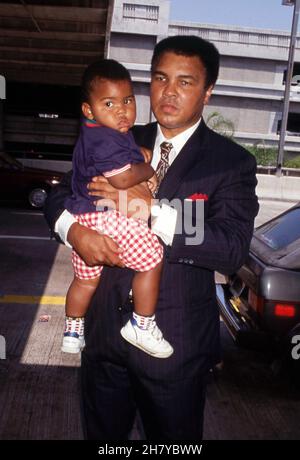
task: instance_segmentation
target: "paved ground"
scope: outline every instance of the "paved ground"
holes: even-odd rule
[[[60,348],[64,314],[64,296],[72,277],[69,249],[49,240],[48,230],[41,214],[24,212],[20,210],[0,209],[0,334],[6,338],[6,359],[0,359],[0,439],[83,439],[80,424],[77,382],[80,357],[61,353]],[[222,339],[224,347],[224,371],[217,377],[212,377],[208,390],[204,439],[300,439],[299,415],[300,411],[300,395],[290,387],[290,382],[274,378],[270,369],[269,357],[236,348],[222,324]],[[291,203],[267,202],[261,202],[261,209],[256,222],[257,225],[291,206]],[[138,438],[138,433],[134,429],[133,438]]]
[[[258,215],[256,218],[255,223],[255,227],[259,226],[260,225],[279,214],[283,212],[287,209],[291,207],[296,203],[291,201],[290,202],[286,201],[268,200],[260,200],[260,207]],[[300,198],[300,191],[299,193],[299,200]]]

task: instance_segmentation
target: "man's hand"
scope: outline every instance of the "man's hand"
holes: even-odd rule
[[[121,260],[119,256],[122,251],[114,241],[110,238],[84,226],[77,223],[72,224],[68,232],[67,238],[69,242],[75,250],[85,262],[88,266],[101,265],[117,266],[122,268],[126,265]]]
[[[93,177],[92,182],[88,183],[89,194],[96,197],[102,196],[105,200],[101,199],[95,201],[96,207],[101,207],[109,205],[108,199],[110,200],[115,209],[130,217],[140,218],[144,220],[148,220],[152,203],[151,202],[151,194],[146,182],[138,184],[126,190],[119,190],[110,185],[107,179],[102,176]]]
[[[155,193],[157,189],[158,183],[157,175],[155,173],[147,182],[149,188],[152,194],[152,196],[155,196]]]

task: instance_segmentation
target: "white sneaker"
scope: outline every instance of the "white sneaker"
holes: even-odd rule
[[[61,351],[68,353],[78,353],[83,349],[85,345],[84,336],[80,336],[76,333],[72,333],[68,332],[64,334],[64,336],[62,344]]]
[[[65,317],[65,325],[64,336],[61,351],[68,353],[79,353],[85,345],[84,336],[84,318],[77,318]]]
[[[120,332],[123,338],[133,345],[145,352],[154,357],[161,358],[166,358],[172,355],[173,349],[169,342],[164,339],[162,334],[154,319],[149,329],[144,330],[140,329],[135,323],[134,325],[134,320],[130,319],[125,325]]]

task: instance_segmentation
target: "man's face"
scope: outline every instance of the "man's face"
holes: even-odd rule
[[[203,107],[208,103],[213,87],[205,88],[206,71],[200,59],[196,56],[189,57],[189,56],[178,55],[172,52],[165,52],[161,56],[152,74],[150,92],[152,110],[166,138],[171,138],[182,132],[196,123],[202,115]]]

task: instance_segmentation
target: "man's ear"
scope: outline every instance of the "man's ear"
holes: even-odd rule
[[[204,100],[204,105],[207,105],[210,99],[214,86],[215,85],[213,85],[209,86],[206,90]]]
[[[90,105],[88,103],[84,102],[81,107],[83,115],[85,116],[85,118],[92,120],[94,119],[91,109]]]

